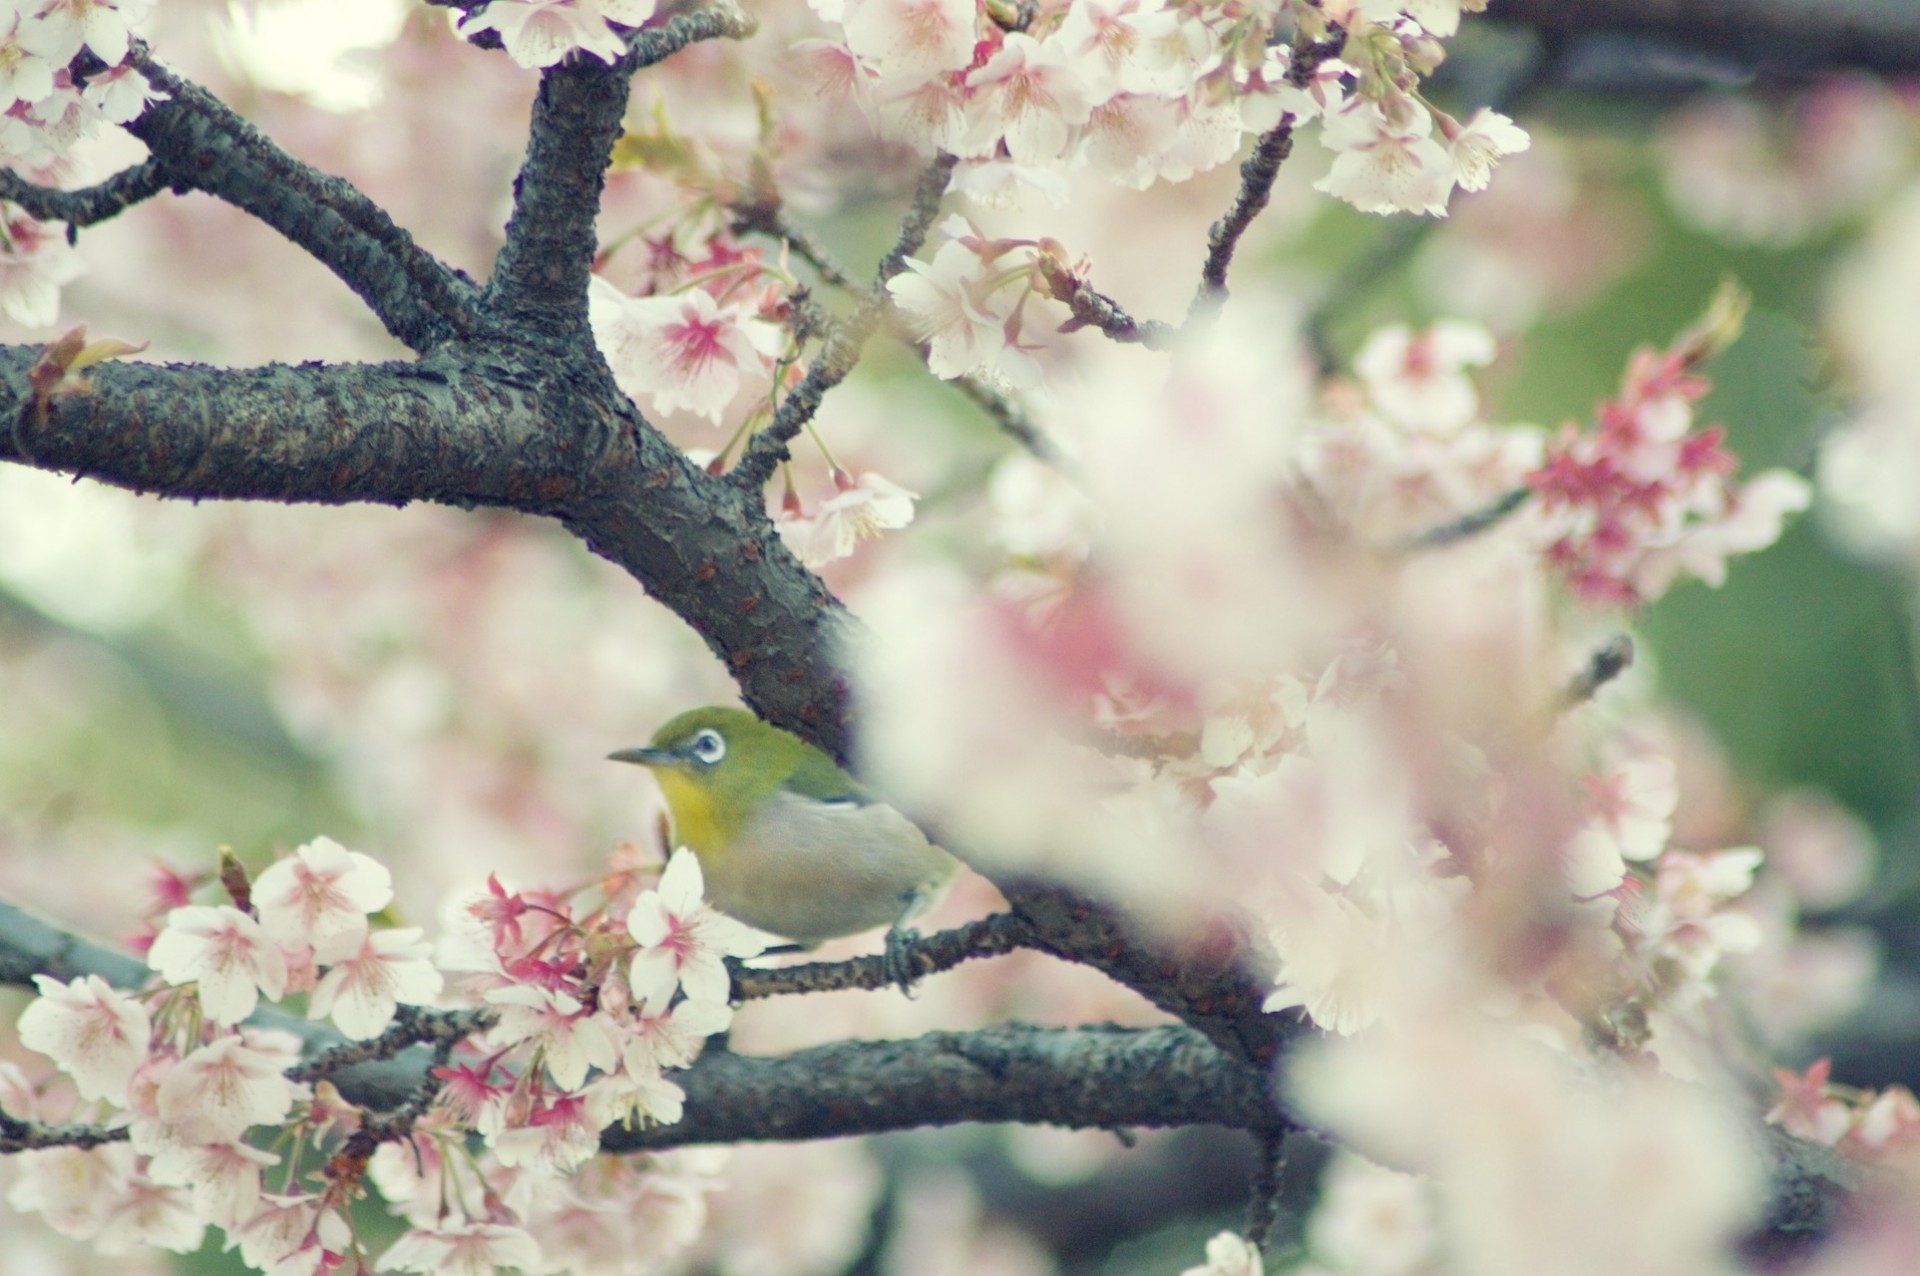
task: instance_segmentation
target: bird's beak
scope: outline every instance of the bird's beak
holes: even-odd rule
[[[630,763],[649,767],[676,764],[680,759],[672,751],[648,746],[638,746],[617,751],[608,755],[608,760]]]

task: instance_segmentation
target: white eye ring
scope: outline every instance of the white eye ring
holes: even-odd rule
[[[725,756],[726,746],[724,739],[718,732],[711,729],[705,729],[696,734],[690,745],[690,752],[696,761],[709,766],[714,765]]]

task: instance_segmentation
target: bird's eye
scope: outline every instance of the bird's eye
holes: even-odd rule
[[[709,729],[698,732],[690,744],[690,752],[695,759],[705,765],[714,765],[724,757],[726,750],[726,745],[722,736],[714,730]]]

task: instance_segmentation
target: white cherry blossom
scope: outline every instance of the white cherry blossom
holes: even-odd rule
[[[653,15],[654,0],[492,0],[483,11],[469,15],[460,23],[461,34],[470,36],[485,30],[497,31],[510,56],[520,67],[541,68],[555,65],[577,51],[611,64],[625,54],[625,41],[608,26],[609,22],[637,28]]]
[[[148,952],[148,964],[171,984],[196,983],[201,1004],[211,1020],[222,1025],[234,1025],[252,1014],[262,992],[276,1000],[285,993],[288,973],[285,955],[256,920],[232,906],[188,906],[174,910]]]
[[[144,1005],[113,988],[97,975],[86,975],[65,984],[44,975],[33,976],[41,995],[19,1017],[17,1028],[20,1043],[49,1057],[73,1079],[83,1099],[104,1099],[118,1105],[126,1105],[128,1082],[149,1048],[150,1018]]]
[[[727,957],[752,957],[765,950],[765,937],[759,932],[711,908],[704,901],[704,880],[697,857],[684,847],[672,854],[656,888],[639,896],[628,917],[628,931],[641,947],[631,962],[630,983],[634,1000],[662,1007],[670,1002],[676,982],[691,999],[726,1002],[732,985],[723,961]]]
[[[405,1234],[388,1249],[378,1263],[378,1270],[429,1273],[447,1276],[492,1276],[503,1267],[526,1271],[541,1270],[539,1246],[524,1229],[494,1223],[473,1223],[437,1230],[413,1230]]]
[[[349,954],[333,957],[322,951],[321,960],[332,964],[311,993],[308,1013],[311,1018],[329,1017],[349,1039],[362,1040],[378,1035],[392,1022],[398,1004],[429,1005],[442,989],[444,979],[431,962],[432,946],[418,927],[368,932]]]
[[[696,288],[679,294],[640,298],[627,297],[597,279],[589,295],[589,311],[595,338],[621,389],[633,398],[649,397],[659,412],[685,410],[717,422],[747,379],[765,375],[781,342],[777,330],[733,304],[721,305],[705,290]]]
[[[251,898],[263,926],[281,944],[319,947],[340,936],[365,932],[368,915],[386,907],[392,900],[391,874],[385,866],[363,854],[348,850],[330,838],[320,837],[298,848],[292,856],[274,862],[254,880]]]
[[[1359,98],[1327,116],[1321,135],[1322,143],[1337,153],[1329,173],[1314,183],[1315,188],[1347,201],[1362,211],[1382,214],[1405,211],[1444,216],[1454,179],[1454,160],[1431,135],[1431,114],[1421,105],[1404,101],[1400,114],[1392,118],[1371,101]]]
[[[238,1034],[220,1037],[183,1057],[160,1084],[157,1094],[159,1116],[190,1142],[214,1143],[236,1141],[253,1125],[280,1123],[293,1104],[293,1086],[281,1072],[282,1061],[247,1046]]]

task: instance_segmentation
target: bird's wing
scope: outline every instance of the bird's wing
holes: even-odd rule
[[[851,808],[874,804],[874,798],[824,755],[817,754],[806,759],[784,782],[782,787],[787,791],[825,805]]]

